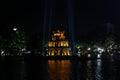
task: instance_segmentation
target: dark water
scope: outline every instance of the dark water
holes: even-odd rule
[[[120,60],[118,59],[113,59],[113,58],[101,60],[102,59],[90,60],[56,60],[44,60],[38,59],[34,57],[35,58],[30,58],[26,59],[21,57],[21,58],[19,57],[15,59],[16,58],[7,57],[9,58],[1,58],[1,62],[0,67],[1,65],[1,71],[0,71],[2,75],[0,80],[120,80]]]

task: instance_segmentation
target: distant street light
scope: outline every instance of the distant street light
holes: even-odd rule
[[[90,47],[86,50],[90,51],[92,49]]]
[[[13,28],[13,31],[17,31],[17,28]]]

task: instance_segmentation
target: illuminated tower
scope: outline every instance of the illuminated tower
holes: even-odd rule
[[[52,36],[51,34],[51,39],[48,43],[48,47],[46,56],[70,56],[70,51],[69,42],[66,38],[64,34],[66,32],[58,30],[57,31],[53,31]]]
[[[49,55],[47,56],[56,55],[74,55],[74,44],[75,46],[74,39],[74,21],[73,10],[72,10],[73,8],[72,3],[73,3],[72,1],[74,0],[65,0],[67,1],[63,0],[62,2],[66,4],[63,6],[67,8],[65,8],[66,10],[61,9],[64,14],[62,14],[56,15],[59,13],[55,11],[58,10],[59,10],[56,6],[57,3],[56,0],[44,0],[44,15],[43,19],[44,17],[43,24],[43,42],[42,46],[43,45],[42,49],[43,49],[42,51],[43,55],[46,55],[46,51],[47,52],[50,52],[48,53],[47,54]],[[63,26],[62,29],[66,31],[64,32],[65,31],[56,30],[58,31],[54,30],[56,31],[53,30],[55,28],[54,25],[58,25],[57,26],[55,26],[59,28],[57,29],[61,29],[61,26],[59,26],[61,23],[62,25],[62,21],[65,19],[66,19],[65,22],[63,22]],[[48,47],[49,45],[48,49],[49,51],[46,50],[46,47],[48,46],[45,46],[47,42],[48,45],[49,43]],[[53,31],[55,31],[52,34],[52,38],[51,40],[51,35],[49,34]],[[65,36],[65,35],[63,34],[66,33],[68,38],[67,37],[67,41]],[[62,17],[59,16],[62,15],[66,15]],[[62,5],[58,6],[61,8]],[[64,19],[60,20],[61,18],[65,18]],[[54,34],[60,34],[58,35],[54,36],[56,35]],[[69,50],[67,49],[71,49],[71,51]],[[65,23],[65,27],[64,25]],[[63,38],[64,36],[65,38]],[[55,41],[54,39],[55,37]]]

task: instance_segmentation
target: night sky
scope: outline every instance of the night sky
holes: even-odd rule
[[[34,35],[38,33],[42,34],[44,22],[45,10],[45,5],[49,6],[47,7],[48,11],[45,13],[49,14],[50,12],[50,2],[52,5],[52,16],[48,15],[47,16],[47,20],[50,20],[51,22],[51,26],[58,26],[64,28],[67,26],[68,26],[67,9],[67,0],[53,0],[53,2],[51,3],[52,0],[38,0],[40,1],[32,0],[15,0],[17,1],[12,1],[6,2],[8,1],[0,2],[0,24],[1,30],[11,28],[17,26],[17,27],[21,27],[25,31],[27,35]],[[102,35],[106,34],[106,23],[110,23],[113,24],[114,31],[116,35],[118,35],[120,34],[119,30],[120,30],[119,26],[120,26],[119,20],[120,22],[120,1],[118,0],[73,0],[73,14],[74,28],[75,38],[78,39],[82,38],[84,36],[99,36],[97,35],[104,36]]]

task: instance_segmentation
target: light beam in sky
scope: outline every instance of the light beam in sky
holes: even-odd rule
[[[73,10],[72,2],[73,4],[72,0],[67,0],[67,8],[68,18],[68,22],[69,32],[70,44],[72,52],[72,55],[74,55],[74,48],[75,44],[74,39],[74,23],[73,12],[72,8]]]

